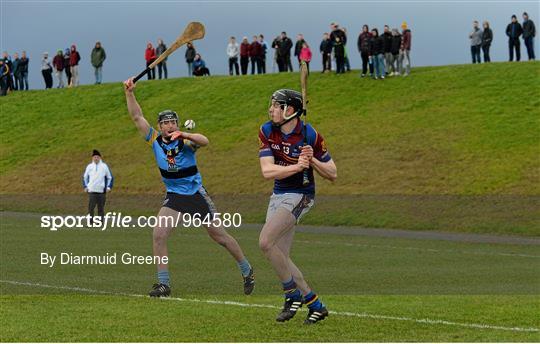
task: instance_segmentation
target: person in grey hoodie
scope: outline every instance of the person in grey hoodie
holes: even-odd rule
[[[522,24],[523,31],[523,38],[527,51],[529,60],[535,60],[534,45],[534,38],[536,33],[535,26],[534,22],[529,19],[527,12],[523,12],[523,26]]]
[[[228,57],[229,65],[229,75],[233,76],[233,66],[236,73],[236,75],[239,75],[239,67],[238,58],[240,51],[239,45],[238,44],[234,36],[231,36],[229,42],[227,46],[226,52]]]
[[[481,63],[480,51],[482,44],[482,32],[479,27],[479,22],[475,20],[473,23],[473,30],[469,35],[471,46],[472,63]]]

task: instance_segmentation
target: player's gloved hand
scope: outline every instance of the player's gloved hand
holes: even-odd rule
[[[180,138],[184,138],[184,133],[180,131],[176,131],[172,133],[170,139],[172,141],[176,140]]]
[[[310,145],[306,145],[301,147],[301,152],[300,156],[303,156],[307,158],[309,162],[311,160],[313,156],[313,149]]]
[[[111,191],[111,188],[107,187],[109,188],[106,188],[106,191],[107,193]]]

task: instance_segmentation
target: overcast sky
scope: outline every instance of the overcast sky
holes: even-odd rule
[[[144,51],[148,41],[155,43],[160,36],[168,46],[181,32],[189,21],[200,21],[206,26],[206,37],[195,45],[213,74],[227,74],[228,70],[225,49],[229,35],[240,37],[263,33],[268,43],[284,29],[294,41],[297,33],[302,33],[315,51],[311,69],[321,70],[321,63],[318,48],[322,34],[329,30],[329,24],[334,21],[347,28],[349,33],[348,49],[352,67],[356,69],[362,65],[356,46],[356,40],[363,24],[381,29],[386,24],[397,28],[405,20],[412,31],[412,65],[417,66],[470,63],[469,35],[473,20],[488,20],[495,34],[491,55],[493,61],[508,60],[506,29],[512,14],[516,14],[521,22],[521,15],[525,10],[538,27],[539,1],[308,1],[78,1],[1,1],[1,50],[11,54],[25,50],[30,58],[30,88],[45,88],[39,67],[42,54],[46,50],[52,55],[57,50],[76,44],[81,55],[80,70],[82,84],[94,83],[93,69],[90,63],[90,53],[96,41],[100,40],[108,55],[103,68],[104,82],[121,81],[145,68]],[[185,49],[181,48],[168,61],[170,77],[187,76],[187,70],[184,58]],[[539,42],[537,34],[535,43],[537,56]],[[522,56],[526,56],[526,50],[522,42]],[[267,69],[272,70],[270,54]]]

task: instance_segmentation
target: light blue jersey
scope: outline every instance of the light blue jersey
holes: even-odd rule
[[[150,128],[150,131],[145,139],[147,143],[151,145],[154,153],[155,159],[161,174],[168,193],[172,193],[184,195],[192,195],[196,193],[202,185],[202,178],[197,169],[195,153],[198,146],[189,140],[176,140],[169,143],[164,143],[160,134],[154,128]]]

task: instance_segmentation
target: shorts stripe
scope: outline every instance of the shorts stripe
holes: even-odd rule
[[[209,195],[206,190],[202,185],[199,190],[200,195],[201,194],[208,205],[209,210],[211,215],[215,214],[217,211],[217,210],[213,201]]]
[[[294,217],[298,220],[304,209],[309,208],[309,206],[312,200],[307,194],[303,194],[301,199],[297,205],[293,208],[292,213]]]

